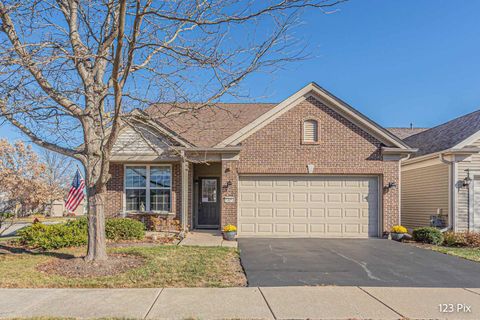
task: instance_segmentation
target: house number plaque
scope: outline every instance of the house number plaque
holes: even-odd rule
[[[235,201],[235,197],[231,196],[228,196],[224,197],[224,202],[227,203],[234,203]]]

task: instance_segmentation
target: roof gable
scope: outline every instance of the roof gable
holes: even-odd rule
[[[382,142],[389,146],[405,149],[409,148],[403,141],[350,106],[313,82],[306,86],[270,110],[266,112],[251,123],[244,127],[216,145],[216,147],[224,147],[230,145],[237,145],[254,133],[286,112],[296,106],[300,102],[311,96],[316,98],[329,107]]]
[[[168,138],[164,133],[160,132],[154,128],[141,124],[137,124],[135,127],[127,125],[120,130],[118,137],[112,149],[112,161],[125,160],[135,160],[144,159],[149,156],[149,160],[155,160],[176,158],[178,156],[173,149],[181,145],[177,142]]]
[[[420,133],[407,137],[404,141],[411,146],[419,149],[415,156],[420,156],[454,148],[461,148],[469,144],[470,140],[474,141],[477,134],[480,130],[480,110],[468,114],[457,118]]]

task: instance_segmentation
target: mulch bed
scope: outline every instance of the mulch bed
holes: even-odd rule
[[[171,244],[175,245],[179,243],[180,239],[179,238],[171,237],[162,237],[164,238],[152,239],[146,238],[141,240],[133,241],[130,240],[126,241],[108,242],[107,245],[109,247],[145,247],[161,245],[167,244]]]
[[[36,270],[49,274],[54,274],[67,277],[81,278],[94,277],[110,276],[125,272],[133,268],[141,267],[144,263],[144,259],[138,255],[118,254],[110,254],[107,261],[91,262],[87,262],[82,258],[61,259],[57,259],[38,266]]]

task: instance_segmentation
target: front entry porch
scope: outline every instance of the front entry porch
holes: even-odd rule
[[[215,247],[219,246],[224,247],[230,247],[237,248],[237,241],[228,241],[224,240],[220,231],[218,230],[194,230],[186,234],[185,238],[178,244],[184,246],[202,246]]]
[[[202,229],[219,230],[221,225],[221,163],[217,162],[213,162],[209,163],[198,163],[193,165],[193,188],[192,192],[193,200],[193,212],[191,224],[192,229]]]

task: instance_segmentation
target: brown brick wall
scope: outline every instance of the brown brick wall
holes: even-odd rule
[[[256,173],[287,174],[307,174],[307,164],[315,164],[314,174],[378,175],[383,186],[392,181],[399,184],[399,161],[383,161],[381,154],[382,143],[315,99],[309,98],[258,131],[243,142],[239,160],[223,160],[221,168],[221,226],[237,223],[237,202],[238,174]],[[122,211],[123,175],[123,164],[112,164],[110,170],[112,177],[108,185],[107,214],[116,214]],[[399,209],[399,198],[398,189],[391,189],[383,193],[382,201],[384,230],[389,230],[391,226],[398,223]],[[172,210],[180,218],[181,198],[180,180],[181,182],[180,163],[172,163]],[[319,134],[319,142],[315,144],[302,144],[302,121],[311,118],[318,120]],[[193,170],[190,164],[189,181],[189,208],[192,207]],[[233,195],[235,203],[224,203],[224,197]],[[225,187],[229,180],[232,185]]]
[[[106,206],[105,211],[107,216],[116,216],[122,213],[123,207],[124,171],[124,163],[111,163],[109,171],[111,175],[111,178],[107,184],[107,189]],[[175,219],[179,219],[181,215],[180,211],[181,205],[181,189],[180,184],[181,180],[180,163],[172,163],[172,206],[171,211],[176,213]]]
[[[237,225],[237,217],[238,187],[238,178],[237,169],[239,162],[235,160],[222,160],[221,173],[222,173],[221,180],[221,228],[228,224]],[[235,200],[233,203],[225,203],[223,198],[233,196]],[[232,183],[227,186],[228,182]]]
[[[111,177],[107,184],[107,192],[105,210],[106,216],[115,216],[119,215],[122,211],[123,207],[123,199],[124,177],[124,168],[123,164],[110,163],[109,172]]]
[[[176,214],[176,218],[180,219],[181,217],[181,167],[180,163],[172,163],[172,197],[171,202],[172,200],[172,205],[171,212],[173,212]]]
[[[259,173],[284,174],[307,174],[307,164],[315,164],[314,174],[348,174],[377,175],[381,177],[379,181],[385,185],[392,181],[399,183],[399,161],[383,161],[381,153],[382,143],[314,98],[309,98],[281,116],[243,141],[237,170],[237,174]],[[388,230],[393,225],[398,223],[399,209],[399,200],[398,189],[391,189],[383,194],[384,230]],[[319,144],[302,144],[302,120],[311,118],[316,119],[318,123],[319,133]],[[227,223],[236,223],[237,206],[223,204],[224,208],[222,215],[222,226]],[[236,196],[236,176],[232,170],[228,175],[235,186],[230,193]],[[236,167],[229,162],[222,164],[222,170],[227,166]],[[223,173],[225,179],[227,174]]]

